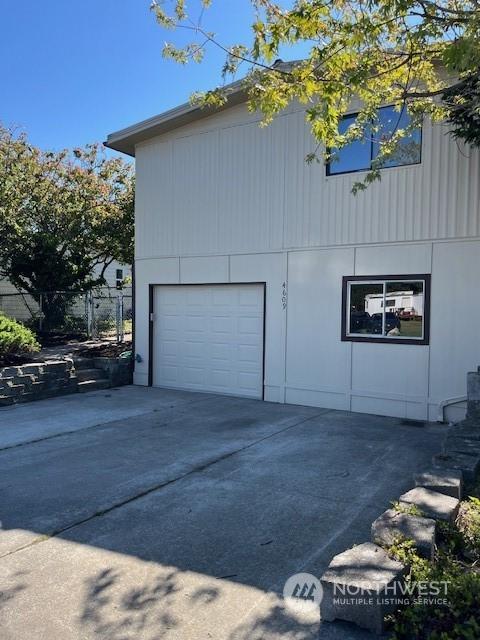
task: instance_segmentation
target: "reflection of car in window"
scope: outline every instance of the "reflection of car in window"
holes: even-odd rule
[[[370,325],[370,316],[368,312],[362,311],[352,311],[350,317],[350,333],[368,333]]]
[[[399,318],[403,320],[414,320],[421,319],[421,314],[417,313],[416,309],[412,307],[408,307],[410,308],[405,308],[399,309],[398,314]]]
[[[400,332],[401,324],[399,318],[393,313],[386,312],[385,315],[385,335],[396,328]],[[371,316],[370,321],[370,333],[375,334],[382,334],[382,313],[376,313]]]

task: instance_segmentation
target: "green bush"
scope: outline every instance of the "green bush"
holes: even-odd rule
[[[473,496],[461,503],[459,515],[455,524],[437,522],[437,549],[434,561],[419,557],[416,551],[413,541],[400,539],[388,548],[388,553],[408,567],[406,578],[407,582],[448,582],[447,603],[438,602],[433,604],[423,603],[419,601],[397,611],[392,617],[392,640],[472,640],[480,638],[480,617],[479,613],[480,591],[480,572],[476,562],[469,561],[468,558],[478,559],[480,550],[480,499]]]
[[[34,352],[39,350],[40,346],[37,341],[34,333],[22,324],[0,313],[0,356],[16,353]]]
[[[480,559],[480,499],[472,496],[469,499],[462,502],[457,520],[457,526],[464,538],[467,548],[476,559]]]
[[[450,555],[445,555],[433,563],[422,560],[418,565],[418,569],[414,566],[410,579],[449,583],[446,597],[447,603],[430,604],[416,603],[398,611],[394,614],[392,640],[461,640],[473,640],[480,637],[480,624],[478,612],[478,603],[480,599],[480,575],[472,569],[468,569],[457,562]]]

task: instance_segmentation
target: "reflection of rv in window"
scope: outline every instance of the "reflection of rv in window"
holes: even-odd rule
[[[385,300],[385,306],[388,311],[396,314],[401,318],[405,320],[418,318],[423,316],[423,293],[418,294],[411,291],[400,291],[396,292],[388,293],[388,297]],[[365,295],[365,311],[372,315],[376,313],[382,313],[384,299],[382,294],[373,293]]]

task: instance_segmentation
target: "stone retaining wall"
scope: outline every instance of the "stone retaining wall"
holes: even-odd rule
[[[20,402],[25,402],[89,390],[94,390],[96,386],[100,388],[115,387],[132,383],[132,368],[130,359],[96,357],[98,358],[79,358],[77,364],[80,369],[75,369],[75,361],[71,358],[55,361],[50,361],[0,368],[0,406],[10,405]],[[96,379],[89,383],[85,383],[85,376],[77,378],[77,371],[89,367],[102,372],[101,380]],[[86,384],[90,385],[87,390],[81,386]],[[102,382],[102,386],[93,384]]]
[[[110,381],[112,386],[120,386],[130,384],[133,382],[133,371],[130,359],[121,358],[93,357],[93,363],[95,368],[103,370],[106,376]]]
[[[77,391],[78,384],[72,359],[38,363],[34,363],[17,366],[11,366],[0,369],[0,403],[4,405],[12,404],[16,402],[27,402],[32,400],[73,393]]]

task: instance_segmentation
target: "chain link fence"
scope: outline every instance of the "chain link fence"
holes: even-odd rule
[[[19,292],[0,293],[0,313],[23,323],[42,335],[75,336],[93,339],[105,339],[120,342],[132,339],[133,300],[131,287],[120,290],[108,288],[102,288],[87,292],[37,292],[30,294]]]

